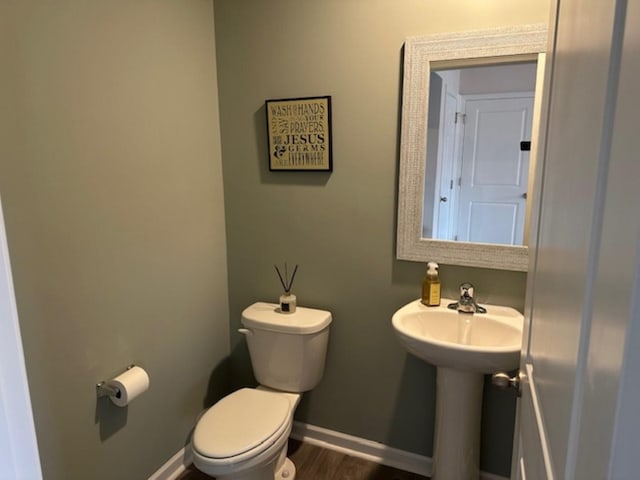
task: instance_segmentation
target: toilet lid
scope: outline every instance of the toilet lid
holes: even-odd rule
[[[197,423],[193,437],[193,446],[201,454],[210,458],[224,458],[236,456],[255,448],[273,436],[287,420],[289,415],[290,404],[286,397],[281,396],[276,393],[259,390],[245,388],[237,391],[222,399],[208,410]]]

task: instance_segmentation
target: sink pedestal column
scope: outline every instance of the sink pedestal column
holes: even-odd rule
[[[477,480],[479,476],[479,460],[481,413],[483,385],[483,374],[442,367],[437,367],[436,404],[432,480]]]

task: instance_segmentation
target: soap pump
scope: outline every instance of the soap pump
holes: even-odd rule
[[[422,288],[422,295],[421,300],[424,305],[429,306],[439,306],[441,302],[441,283],[438,274],[438,264],[434,262],[428,262],[426,275],[423,281]]]

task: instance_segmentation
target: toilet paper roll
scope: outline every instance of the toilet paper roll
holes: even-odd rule
[[[134,366],[128,370],[108,382],[109,385],[118,389],[118,394],[110,396],[111,401],[116,405],[120,407],[126,406],[133,400],[146,391],[149,387],[149,376],[145,370],[138,366]]]

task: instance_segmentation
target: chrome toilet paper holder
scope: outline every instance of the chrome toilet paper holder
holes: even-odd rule
[[[120,394],[120,390],[116,387],[112,385],[107,381],[104,380],[96,384],[96,392],[98,398],[116,396],[117,398]],[[130,370],[136,366],[135,364],[130,364],[132,365],[127,366],[126,370]]]

